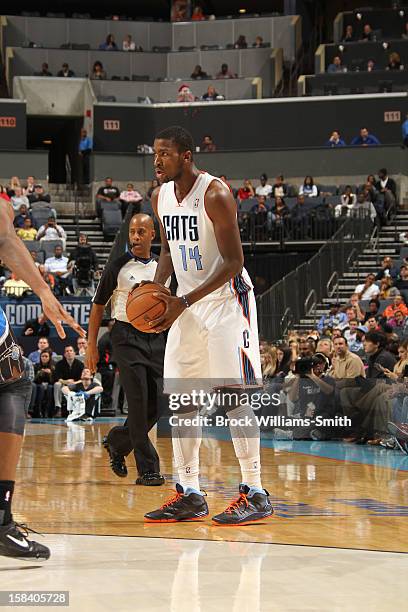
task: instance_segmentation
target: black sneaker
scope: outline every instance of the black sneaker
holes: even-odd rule
[[[163,523],[189,521],[198,521],[206,518],[209,514],[208,506],[203,495],[192,493],[185,495],[183,487],[177,483],[176,486],[176,493],[158,509],[145,514],[145,522],[156,523]]]
[[[269,499],[269,493],[265,490],[264,494],[257,492],[248,497],[251,488],[244,484],[240,484],[239,489],[239,497],[228,506],[225,511],[213,517],[212,520],[216,525],[235,526],[239,526],[246,525],[269,518],[273,515],[273,509]]]
[[[111,445],[109,444],[107,436],[105,436],[102,441],[103,446],[107,451],[109,455],[111,468],[114,473],[119,477],[123,478],[127,476],[128,474],[124,456],[119,454],[115,452]]]
[[[47,560],[50,556],[50,551],[47,547],[28,539],[28,532],[38,533],[22,524],[21,525],[11,521],[9,524],[0,526],[0,555],[16,558],[33,559],[40,559]]]
[[[165,484],[165,478],[159,473],[148,472],[136,478],[135,485],[152,486],[159,486]]]

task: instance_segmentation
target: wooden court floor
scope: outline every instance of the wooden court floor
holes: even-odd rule
[[[304,442],[300,444],[269,443],[269,447],[262,449],[263,483],[270,493],[276,515],[266,523],[238,528],[213,527],[209,519],[199,523],[145,525],[142,514],[161,505],[174,486],[171,458],[171,441],[167,438],[159,439],[157,443],[162,462],[162,472],[169,478],[163,487],[150,488],[133,485],[136,475],[133,457],[128,459],[129,477],[121,480],[110,471],[106,452],[101,445],[102,438],[113,424],[106,423],[65,425],[60,422],[28,423],[18,472],[14,508],[14,517],[42,533],[129,536],[268,543],[404,552],[408,552],[408,457],[394,455],[390,464],[390,451],[371,449],[368,459],[353,446],[350,458],[330,458],[332,447]],[[202,488],[206,490],[211,513],[218,513],[235,496],[240,478],[239,468],[230,441],[204,438],[201,451]]]

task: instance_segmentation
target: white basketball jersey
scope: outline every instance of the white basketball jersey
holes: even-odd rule
[[[204,202],[206,192],[212,181],[216,180],[225,186],[222,180],[204,172],[199,174],[191,190],[180,203],[176,198],[174,180],[163,184],[160,189],[158,201],[158,212],[169,246],[173,265],[178,284],[177,295],[187,294],[202,284],[219,268],[223,261],[216,240],[213,223],[206,212]],[[253,288],[247,270],[243,269],[242,273],[203,299],[208,300],[233,294],[237,289],[248,290]]]

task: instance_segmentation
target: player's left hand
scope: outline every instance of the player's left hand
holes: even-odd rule
[[[153,296],[158,298],[166,304],[166,312],[160,317],[151,321],[149,325],[157,334],[169,328],[173,323],[182,313],[186,308],[183,300],[179,297],[168,295],[164,293],[158,292],[153,294]]]

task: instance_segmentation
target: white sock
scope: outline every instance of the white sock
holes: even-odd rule
[[[180,483],[184,490],[190,487],[200,492],[199,477],[199,452],[202,436],[202,430],[201,425],[185,425],[185,419],[192,419],[198,416],[198,410],[187,414],[178,414],[179,424],[173,425],[172,430],[172,439],[174,459],[175,465],[177,469]]]
[[[242,482],[251,487],[262,489],[261,478],[260,453],[260,432],[259,427],[255,420],[253,409],[249,406],[240,406],[227,412],[227,418],[239,421],[235,424],[230,422],[229,426],[236,456],[240,464],[242,475]],[[245,424],[245,419],[250,420],[251,425]]]

